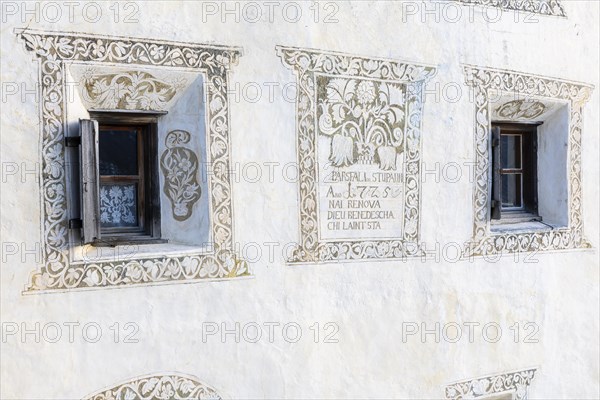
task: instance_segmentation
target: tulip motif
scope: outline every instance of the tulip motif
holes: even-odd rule
[[[334,167],[343,167],[355,164],[376,164],[381,170],[395,170],[398,156],[403,152],[403,134],[405,127],[405,109],[404,100],[405,92],[403,84],[376,81],[364,79],[350,79],[319,77],[317,83],[326,89],[319,92],[318,106],[318,125],[320,134],[331,138],[331,147],[329,159]]]

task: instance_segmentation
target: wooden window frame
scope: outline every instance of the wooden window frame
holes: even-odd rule
[[[137,173],[134,175],[104,175],[100,174],[100,185],[105,184],[137,184],[137,214],[136,216],[138,223],[136,227],[111,227],[101,228],[101,233],[105,236],[143,235],[148,234],[147,229],[147,222],[152,220],[152,216],[147,216],[146,198],[149,197],[149,190],[146,177],[150,173],[148,164],[149,160],[148,137],[150,133],[149,125],[136,125],[119,123],[121,124],[100,124],[98,132],[102,132],[103,128],[114,131],[135,131],[137,136]]]
[[[543,220],[538,214],[537,143],[537,127],[542,123],[492,122],[491,142],[492,146],[491,158],[492,170],[492,192],[491,219],[505,223],[539,221]],[[521,175],[520,186],[521,203],[520,207],[502,207],[502,175]],[[502,136],[520,136],[520,163],[519,168],[502,168],[501,162],[502,150]]]
[[[82,156],[88,155],[82,158],[82,165],[90,164],[92,172],[89,184],[82,180],[82,211],[83,239],[84,243],[99,246],[110,246],[136,244],[166,243],[168,241],[161,238],[161,224],[158,156],[158,117],[165,113],[139,113],[92,110],[89,118],[95,123],[94,134],[86,133],[94,139],[82,137]],[[100,132],[105,126],[115,130],[126,129],[136,130],[138,134],[138,175],[125,177],[100,175],[99,170],[99,142]],[[134,182],[138,183],[138,227],[121,227],[101,228],[100,224],[99,193],[99,187],[102,182],[111,183]],[[93,187],[93,190],[86,191],[87,187]]]

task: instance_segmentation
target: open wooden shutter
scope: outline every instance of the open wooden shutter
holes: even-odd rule
[[[100,238],[99,180],[99,154],[98,139],[99,133],[98,122],[94,120],[80,119],[81,151],[81,177],[82,229],[83,242],[86,244],[90,243]]]
[[[500,127],[496,126],[492,128],[491,136],[492,146],[492,185],[491,218],[497,220],[501,218],[502,192],[501,163],[501,131]]]

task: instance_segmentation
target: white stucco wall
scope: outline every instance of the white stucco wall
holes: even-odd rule
[[[438,2],[438,13],[409,15],[399,2],[340,2],[335,9],[320,3],[318,23],[308,3],[299,2],[303,15],[298,22],[289,22],[281,15],[282,6],[275,8],[273,19],[252,23],[230,16],[207,15],[200,2],[135,3],[137,22],[123,23],[124,7],[116,24],[110,3],[97,3],[104,14],[98,23],[89,23],[77,7],[70,23],[67,6],[58,3],[64,15],[53,23],[42,17],[38,21],[18,10],[14,16],[3,12],[1,30],[2,62],[2,223],[1,309],[3,326],[1,398],[74,399],[108,386],[151,372],[175,371],[193,375],[230,398],[442,398],[446,383],[528,367],[539,367],[530,389],[530,398],[599,398],[599,365],[598,184],[598,88],[585,107],[582,141],[583,205],[586,236],[594,249],[506,256],[494,262],[480,258],[456,262],[452,244],[468,242],[472,234],[473,192],[468,166],[474,157],[474,106],[465,86],[461,63],[506,69],[598,85],[599,4],[585,1],[562,2],[569,18],[535,16],[525,24],[524,15],[505,11],[498,22],[487,22],[480,8],[457,6],[448,11]],[[29,173],[39,162],[39,108],[33,90],[38,82],[38,67],[12,30],[27,27],[46,30],[70,31],[241,46],[244,54],[229,76],[239,96],[230,98],[232,159],[239,167],[233,186],[235,240],[251,264],[253,279],[27,295],[21,293],[30,273],[42,262],[26,251],[40,247],[40,195],[35,173]],[[429,83],[422,123],[422,161],[429,172],[453,162],[463,165],[461,179],[454,183],[430,173],[424,176],[421,200],[421,239],[431,251],[438,245],[446,259],[340,263],[286,266],[283,247],[298,240],[298,189],[295,181],[284,178],[286,164],[296,162],[295,105],[282,95],[282,87],[296,79],[275,54],[275,45],[307,47],[437,65],[438,73]],[[223,344],[218,334],[202,339],[208,323],[224,324],[228,329],[254,322],[263,327],[263,337],[256,343],[228,335]],[[401,337],[408,323],[424,324],[429,329],[455,322],[464,327],[462,338],[456,344],[430,335]],[[63,336],[55,344],[31,334],[21,339],[22,327],[35,330],[35,325],[60,324]],[[99,342],[91,343],[82,336],[81,326],[95,322],[103,329]],[[487,323],[499,324],[503,335],[496,344],[485,340],[481,328]],[[303,335],[295,344],[286,339],[280,328],[289,322],[299,324]],[[262,177],[257,183],[243,178],[243,170],[250,162],[262,165]],[[325,323],[337,325],[336,343],[324,343]],[[127,322],[135,323],[137,343],[124,343]],[[254,81],[263,89],[258,102],[248,101]],[[443,21],[444,12],[462,10],[463,16],[454,22]],[[72,344],[64,323],[79,322]],[[478,323],[472,343],[463,323]],[[268,340],[266,323],[276,323],[273,344]],[[458,86],[463,91],[459,100],[449,101]],[[535,344],[524,339],[536,326]],[[519,340],[514,339],[514,323],[521,324]],[[319,322],[318,344],[310,327]],[[336,23],[322,21],[334,9]],[[118,322],[120,337],[115,344],[113,327]],[[20,331],[14,336],[4,331],[16,325]],[[269,98],[269,85],[275,86],[273,99]]]

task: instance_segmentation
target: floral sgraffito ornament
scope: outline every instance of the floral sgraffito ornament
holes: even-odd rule
[[[561,3],[562,0],[454,0],[469,5],[476,5],[486,7],[496,7],[504,10],[521,11],[519,12],[533,13],[550,16],[563,17],[567,17],[565,10]]]
[[[381,170],[395,170],[397,157],[402,152],[405,111],[404,106],[404,92],[402,84],[358,79],[331,78],[326,76],[319,76],[318,121],[320,134],[331,137],[331,150],[329,159],[334,167],[341,167],[357,164],[377,164]]]
[[[527,400],[529,387],[534,379],[538,368],[527,369],[480,377],[463,381],[453,383],[446,386],[445,391],[445,397],[449,400],[458,400],[484,398],[488,398],[492,396],[508,396],[515,400]]]
[[[112,387],[103,389],[85,397],[84,400],[154,400],[158,399],[215,400],[222,399],[222,396],[213,388],[199,381],[196,377],[175,373],[169,374],[155,374],[131,379]]]
[[[191,150],[183,146],[189,142],[191,137],[189,132],[181,130],[175,130],[168,133],[165,140],[166,149],[161,156],[160,164],[165,180],[163,191],[171,202],[173,217],[179,221],[183,221],[189,218],[192,214],[193,205],[201,198],[201,191],[198,176],[198,171],[199,163],[197,155]]]
[[[105,109],[150,110],[165,110],[168,102],[173,99],[179,89],[185,86],[185,82],[179,81],[168,82],[157,78],[148,72],[140,71],[129,71],[120,73],[104,74],[98,74],[92,69],[87,69],[81,80],[82,88],[82,97],[96,108]]]
[[[515,100],[504,103],[496,109],[496,112],[499,117],[512,120],[523,119],[533,119],[538,117],[546,111],[546,107],[542,102],[531,100]]]

